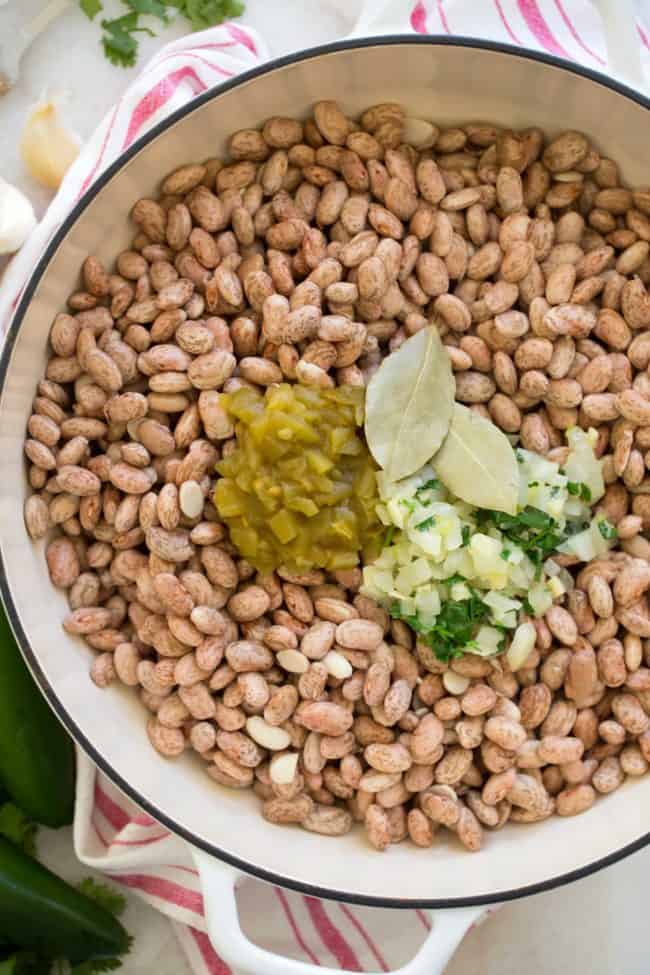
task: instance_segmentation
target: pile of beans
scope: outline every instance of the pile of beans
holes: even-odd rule
[[[577,131],[548,140],[535,128],[514,132],[483,123],[440,129],[392,104],[375,105],[354,122],[334,103],[323,101],[306,121],[272,117],[260,129],[236,132],[229,141],[230,158],[187,165],[165,177],[158,196],[134,204],[134,241],[109,270],[93,255],[83,263],[82,284],[51,326],[51,356],[34,400],[25,447],[32,491],[24,517],[32,539],[44,538],[51,583],[67,592],[71,611],[63,625],[96,652],[90,676],[102,688],[116,681],[134,688],[147,711],[150,742],[166,758],[193,750],[222,787],[253,788],[270,823],[294,823],[319,834],[342,835],[360,821],[377,850],[405,839],[429,848],[439,827],[455,832],[466,849],[479,850],[486,830],[581,813],[628,778],[646,773],[650,760],[650,544],[642,532],[650,527],[650,190],[622,186],[617,166]],[[408,629],[359,592],[361,571],[260,574],[234,550],[212,502],[215,462],[234,448],[233,427],[219,394],[286,381],[318,386],[365,385],[385,356],[433,319],[451,355],[459,399],[492,420],[528,448],[560,462],[566,457],[564,431],[575,424],[597,428],[607,490],[599,506],[618,530],[619,544],[606,558],[573,569],[575,588],[536,622],[537,644],[521,669],[511,673],[504,658],[466,656],[444,665]]]

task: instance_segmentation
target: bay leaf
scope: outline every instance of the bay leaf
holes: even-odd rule
[[[409,338],[394,352],[386,358],[369,383],[366,393],[365,433],[368,446],[374,458],[392,480],[399,480],[412,474],[425,464],[439,448],[449,428],[454,404],[455,382],[448,354],[435,327],[429,326]]]
[[[477,507],[501,511],[512,515],[516,514],[520,483],[518,465],[514,449],[505,434],[491,422],[463,405],[455,403],[449,433],[442,446],[431,462],[436,474],[448,490],[464,501]]]

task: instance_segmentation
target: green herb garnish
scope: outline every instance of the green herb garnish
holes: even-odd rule
[[[500,554],[501,559],[505,561],[507,561],[508,560],[511,553],[510,549],[504,548],[503,548]]]
[[[436,478],[428,480],[416,490],[415,495],[418,500],[420,500],[420,495],[425,492],[429,490],[435,490],[440,486],[440,482]]]
[[[525,613],[530,616],[535,616],[535,612],[530,602],[527,597],[523,597],[522,601],[522,605]]]
[[[138,42],[134,35],[138,33],[146,33],[150,36],[154,36],[153,32],[147,28],[138,27],[138,14],[134,12],[112,20],[102,20],[101,24],[104,30],[102,38],[102,43],[106,57],[116,66],[129,67],[135,64],[138,46]]]
[[[477,647],[472,638],[477,625],[489,617],[490,609],[473,591],[469,598],[457,601],[449,600],[443,602],[441,609],[433,624],[423,624],[418,615],[402,614],[398,601],[392,604],[389,611],[391,616],[404,621],[429,645],[439,660],[446,661],[462,655],[464,647]],[[466,581],[460,575],[457,580],[454,576],[444,582],[447,586],[456,581]]]
[[[384,546],[386,547],[392,544],[395,531],[395,525],[390,525],[387,530],[384,540]]]
[[[421,522],[416,526],[417,530],[422,532],[427,530],[435,524],[436,520],[434,516],[430,516],[430,517]]]
[[[616,527],[607,520],[603,519],[598,522],[598,528],[601,535],[605,540],[613,540],[619,537]]]
[[[416,502],[410,499],[403,498],[405,499],[400,499],[400,504],[410,513],[414,513],[416,506]]]
[[[539,509],[527,505],[519,514],[513,516],[499,511],[479,510],[476,515],[479,525],[491,523],[511,542],[521,548],[535,566],[535,578],[540,579],[543,561],[555,550],[565,537],[556,521],[547,514]]]
[[[143,16],[157,18],[165,27],[169,22],[171,9],[176,8],[189,22],[193,31],[200,31],[219,24],[228,19],[238,17],[243,13],[245,6],[240,0],[120,0],[128,12],[119,17],[100,21],[103,31],[101,42],[106,56],[113,64],[128,68],[136,63],[139,43],[136,34],[145,33],[154,36],[153,31],[146,26],[142,26],[139,18]],[[91,21],[103,10],[102,0],[79,0],[80,8]]]
[[[579,497],[586,502],[591,501],[592,495],[590,488],[586,484],[579,482],[573,482],[569,481],[567,484],[567,490],[570,495]]]
[[[463,525],[461,530],[462,536],[462,546],[464,547],[468,545],[470,541],[471,537],[471,528],[467,525]]]

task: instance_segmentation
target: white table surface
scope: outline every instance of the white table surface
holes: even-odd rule
[[[568,887],[505,906],[466,938],[446,971],[448,975],[558,975],[575,971],[598,975],[646,975],[650,970],[647,943],[646,892],[650,866],[650,850],[638,853],[619,864]],[[50,198],[25,173],[17,151],[18,138],[28,107],[46,92],[66,94],[69,121],[82,138],[88,136],[137,69],[125,70],[113,67],[104,59],[98,44],[99,28],[72,8],[38,38],[23,59],[19,84],[0,100],[0,175],[16,184],[31,197],[40,216]],[[248,0],[244,22],[260,31],[275,56],[343,36],[351,26],[348,12],[357,8],[355,0],[345,5],[335,0]],[[123,975],[186,975],[187,968],[162,916],[132,896],[124,922],[138,940],[138,959],[124,964]],[[43,830],[40,847],[48,863],[67,878],[76,879],[91,872],[74,861],[69,830],[53,833]],[[180,21],[154,38],[144,38],[141,43],[142,58],[152,55],[163,43],[184,33]]]

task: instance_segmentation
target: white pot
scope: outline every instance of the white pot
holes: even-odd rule
[[[207,778],[198,758],[165,761],[152,751],[144,731],[145,715],[133,692],[121,686],[102,692],[87,678],[91,651],[60,629],[67,603],[48,581],[42,544],[32,545],[24,531],[22,511],[26,490],[22,445],[34,389],[45,367],[48,326],[76,285],[82,259],[91,252],[109,264],[130,239],[129,210],[135,200],[151,193],[154,180],[184,162],[222,153],[229,133],[275,115],[305,115],[313,102],[324,97],[338,100],[349,115],[385,99],[403,103],[413,115],[445,124],[483,119],[514,127],[538,125],[548,132],[576,128],[589,134],[604,155],[613,157],[632,186],[647,183],[650,152],[650,102],[604,78],[547,57],[479,41],[399,37],[341,43],[270,63],[204,95],[153,130],[112,165],[77,206],[46,251],[19,306],[1,364],[0,435],[3,475],[0,484],[0,547],[2,558],[2,592],[15,633],[45,694],[79,744],[125,793],[195,848],[207,896],[207,912],[217,950],[245,971],[297,975],[311,971],[310,966],[270,956],[242,939],[231,889],[237,870],[315,895],[377,906],[466,908],[439,919],[423,952],[404,972],[437,972],[481,906],[553,887],[589,873],[643,846],[650,838],[650,776],[625,786],[576,819],[553,818],[536,826],[509,826],[489,839],[480,855],[463,853],[453,838],[440,838],[428,853],[404,843],[379,856],[357,832],[332,841],[297,829],[271,826],[261,818],[257,797],[221,788]]]

